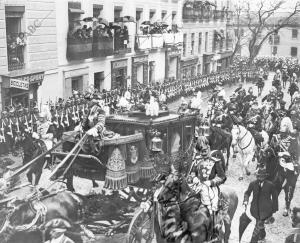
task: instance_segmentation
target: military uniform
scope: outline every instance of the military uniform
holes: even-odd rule
[[[209,181],[211,185],[210,186],[207,190],[202,190],[199,194],[203,194],[202,198],[206,198],[209,197],[211,201],[211,205],[205,205],[210,208],[211,206],[212,211],[218,211],[219,190],[218,186],[222,184],[226,181],[226,176],[224,170],[223,171],[221,160],[213,157],[210,157],[205,159],[200,156],[201,155],[196,155],[194,160],[193,162],[193,166],[191,171],[195,173],[202,184],[203,182]]]

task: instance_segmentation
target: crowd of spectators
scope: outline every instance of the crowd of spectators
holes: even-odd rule
[[[15,63],[24,63],[24,49],[26,45],[25,34],[22,32],[21,32],[17,34],[7,34],[7,41],[8,59],[10,64]]]

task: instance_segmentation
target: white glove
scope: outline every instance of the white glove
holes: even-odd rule
[[[97,137],[98,135],[98,130],[94,127],[92,128],[87,131],[87,135],[94,136],[92,137]]]
[[[32,138],[39,139],[40,138],[38,134],[35,132],[32,133]]]
[[[77,125],[74,129],[75,132],[82,132],[83,131],[82,126],[80,123],[79,125]]]

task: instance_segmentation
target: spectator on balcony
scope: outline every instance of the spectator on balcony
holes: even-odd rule
[[[88,39],[92,38],[92,32],[93,34],[92,27],[90,27],[86,30],[86,34],[84,35],[86,35],[86,39]]]
[[[80,29],[77,29],[73,35],[74,38],[78,40],[83,40],[84,38],[83,30],[79,28]]]
[[[129,35],[127,26],[124,26],[124,27],[121,31],[123,39],[123,48],[127,49],[129,40]]]
[[[25,37],[24,33],[20,32],[16,40],[17,44],[17,49],[16,49],[18,60],[19,58],[20,63],[24,63],[24,54],[23,56],[25,46],[26,44]]]

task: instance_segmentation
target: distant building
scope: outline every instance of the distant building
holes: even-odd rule
[[[291,57],[300,59],[300,17],[294,17],[289,25],[285,27],[280,29],[278,32],[271,35],[268,38],[263,44],[259,52],[258,56],[283,57]],[[246,22],[242,22],[241,25],[240,30],[244,39],[243,44],[248,37],[249,39],[251,35]],[[248,45],[244,45],[240,47],[239,53],[243,56],[248,56],[249,54]],[[272,18],[268,21],[270,22],[269,27],[272,28],[281,17],[275,17],[277,18]],[[259,37],[261,40],[266,34],[264,31]],[[237,37],[237,28],[235,24],[235,33]],[[233,41],[236,42],[236,40]]]
[[[232,21],[232,15],[230,1],[226,0],[221,1],[184,1],[183,6],[182,22],[183,42],[181,68],[181,74],[183,78],[195,76],[199,74],[208,74],[212,72],[219,71],[228,67],[230,61],[230,57],[232,53],[232,29],[228,27],[230,22]]]

